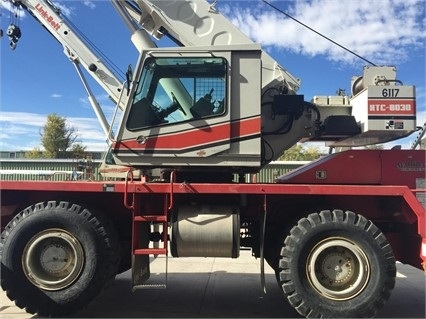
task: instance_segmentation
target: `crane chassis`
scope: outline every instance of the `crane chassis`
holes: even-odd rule
[[[426,264],[424,151],[411,150],[352,151],[328,156],[278,178],[274,183],[233,182],[229,183],[196,183],[179,181],[174,170],[166,181],[133,180],[130,170],[125,181],[62,181],[2,181],[1,189],[3,230],[0,245],[2,261],[2,287],[18,305],[25,305],[27,311],[44,315],[65,315],[80,309],[96,297],[116,274],[132,268],[132,285],[133,289],[165,287],[165,282],[151,284],[150,264],[153,256],[238,258],[240,249],[252,249],[252,255],[260,260],[263,278],[264,260],[273,268],[285,297],[302,316],[374,316],[389,297],[395,284],[396,260],[421,268]],[[364,163],[364,167],[353,166],[354,161]],[[64,300],[64,293],[69,293],[72,298]]]
[[[167,274],[167,258],[203,257],[238,258],[241,249],[250,249],[261,265],[260,283],[264,286],[264,262],[268,263],[275,272],[284,297],[303,317],[374,317],[387,301],[395,284],[397,260],[421,269],[426,263],[425,178],[425,156],[422,150],[352,150],[331,154],[278,178],[272,183],[257,183],[244,177],[256,172],[299,141],[327,141],[335,147],[350,147],[383,143],[407,136],[416,130],[415,87],[397,80],[395,67],[367,66],[362,75],[352,79],[352,96],[316,96],[310,103],[297,93],[302,81],[290,74],[217,11],[215,5],[202,0],[165,1],[161,0],[110,1],[131,32],[131,39],[140,54],[134,73],[130,67],[123,83],[77,33],[51,0],[7,0],[11,5],[29,12],[63,47],[63,51],[78,73],[97,117],[110,143],[110,150],[101,171],[123,177],[122,181],[1,181],[1,235],[0,239],[1,287],[19,307],[43,316],[66,316],[90,304],[118,273],[131,269],[133,289],[166,287],[150,270],[153,261],[166,260],[163,273]],[[86,72],[93,77],[117,105],[122,114],[116,137],[85,79]],[[7,30],[12,50],[22,34],[18,24],[12,23]],[[157,48],[153,40],[167,35],[179,47]]]

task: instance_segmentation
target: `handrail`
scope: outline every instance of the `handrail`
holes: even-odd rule
[[[174,204],[174,189],[175,175],[176,174],[175,170],[172,170],[170,174],[170,200],[168,210],[171,210],[173,208]]]
[[[128,81],[124,81],[122,84],[121,93],[120,91],[119,99],[116,104],[116,106],[114,112],[109,129],[107,136],[108,141],[111,143],[117,142],[116,141],[113,130],[114,123],[116,119],[118,111],[118,109],[122,110],[124,113],[125,109],[123,107],[123,110],[120,106],[120,102],[122,98],[123,93],[125,90],[125,86],[127,82]]]
[[[125,181],[124,200],[124,206],[128,209],[133,210],[134,208],[134,193],[131,194],[133,194],[132,203],[130,206],[128,203],[128,185],[129,179],[130,177],[130,182],[133,182],[133,170],[131,169],[129,169],[126,174]]]

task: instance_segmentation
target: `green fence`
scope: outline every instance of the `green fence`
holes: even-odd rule
[[[99,179],[98,169],[100,161],[63,159],[0,159],[0,180],[53,180],[57,181],[70,180],[80,180]]]
[[[275,161],[277,162],[272,162],[259,171],[257,174],[250,176],[251,180],[246,178],[247,182],[270,183],[274,182],[275,179],[295,169],[308,163],[310,163],[306,161]]]
[[[91,161],[83,160],[59,159],[0,159],[0,180],[51,180],[55,181],[72,180],[101,180],[103,179],[99,172],[100,160],[95,160]],[[309,162],[296,162],[278,161],[271,163],[262,169],[256,174],[246,174],[246,182],[271,183],[278,177]]]

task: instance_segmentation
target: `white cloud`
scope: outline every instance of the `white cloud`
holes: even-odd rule
[[[52,93],[50,97],[53,98],[61,98],[62,96],[62,95],[57,93],[53,93],[53,95]]]
[[[44,126],[46,119],[47,115],[43,114],[32,113],[22,112],[1,112],[0,115],[0,124],[2,124],[6,123],[10,124],[23,123],[19,125],[22,126],[33,126],[40,127]]]
[[[8,143],[8,142],[4,140],[0,140],[0,150],[7,151],[28,151],[33,149],[36,148],[40,149],[40,145],[39,144],[36,140],[32,141],[23,141],[23,143],[19,145],[17,145],[14,143]]]
[[[407,60],[409,55],[416,48],[424,47],[425,30],[424,19],[424,1],[418,0],[349,1],[333,0],[313,0],[311,1],[275,1],[273,5],[338,43],[346,47],[376,64],[393,64]],[[263,6],[240,6],[224,7],[222,12],[230,18],[235,25],[250,37],[254,41],[269,46],[311,56],[324,55],[330,60],[338,62],[353,63],[357,58],[335,45],[278,12],[263,4]]]
[[[19,10],[17,6],[12,5],[11,2],[7,1],[6,2],[2,1],[0,4],[0,9],[4,9],[12,13],[18,17],[20,18],[25,17],[25,11],[23,10]]]
[[[66,119],[68,124],[76,128],[78,132],[77,132],[80,137],[85,139],[96,140],[100,140],[104,141],[106,139],[105,135],[102,130],[98,121],[94,118],[67,117]]]
[[[69,5],[70,1],[59,0],[57,1],[52,1],[52,2],[56,8],[57,7],[63,15],[69,18],[75,14],[75,7]],[[13,5],[8,1],[0,0],[1,2],[1,8],[6,10],[21,18],[26,16],[25,11]],[[94,1],[90,0],[84,0],[82,4],[91,9],[95,9],[96,5]]]
[[[19,9],[19,7],[13,5],[8,1],[0,0],[1,2],[1,9],[4,9],[12,13],[17,17],[21,18],[26,17],[26,13],[23,9]],[[60,9],[61,13],[69,18],[70,16],[74,14],[75,9],[72,7],[65,4],[64,1],[52,1],[53,5]],[[84,3],[87,7],[93,8],[95,7],[94,3],[90,4],[92,1],[85,0]]]
[[[98,102],[108,121],[111,121],[116,108],[116,106],[110,99],[108,94],[100,94],[95,96],[96,101]],[[87,97],[82,97],[78,99],[80,100],[79,101],[83,106],[83,107],[88,109],[92,109],[92,106],[91,106]]]
[[[70,18],[75,15],[76,9],[75,7],[68,5],[73,2],[71,1],[66,1],[63,0],[54,2],[55,6],[60,9],[61,13],[64,15],[68,18]],[[81,2],[84,4],[83,5],[91,9],[95,9],[96,5],[94,1],[90,0],[85,0]]]
[[[105,143],[107,142],[89,142],[85,141],[83,144],[85,147],[86,145],[86,150],[90,152],[91,151],[98,151],[100,152],[107,151],[108,147],[109,146]]]
[[[88,0],[84,0],[83,3],[83,4],[91,9],[95,9],[96,7],[96,3],[95,5],[94,1]]]
[[[0,112],[0,149],[9,151],[20,150],[29,150],[35,147],[41,148],[40,143],[40,133],[42,128],[46,122],[47,114],[41,114],[21,112]],[[65,117],[68,124],[76,129],[78,137],[76,140],[86,146],[88,150],[97,151],[101,151],[107,149],[106,137],[101,128],[97,119],[93,118],[71,117]]]
[[[62,2],[53,2],[56,7],[60,9],[61,13],[68,18],[70,18],[75,12],[75,8],[68,5],[63,2],[65,1],[60,1]]]

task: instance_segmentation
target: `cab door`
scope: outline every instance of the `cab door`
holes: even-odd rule
[[[186,56],[182,55],[149,57],[145,59],[143,66],[136,74],[137,87],[132,94],[131,103],[125,111],[117,140],[113,147],[113,153],[121,162],[133,165],[187,165],[211,160],[210,166],[215,163],[214,155],[224,152],[230,148],[231,132],[230,114],[227,104],[228,78],[228,61],[223,57],[216,57],[209,54],[197,54],[193,53]]]

